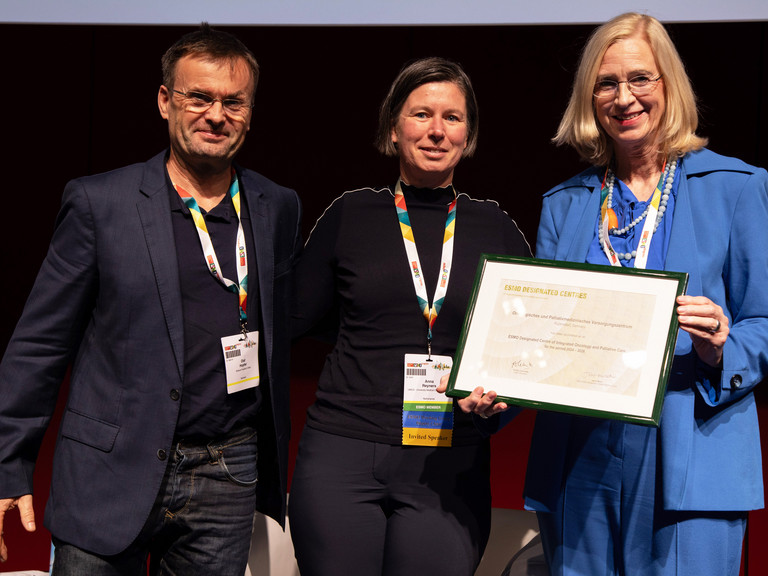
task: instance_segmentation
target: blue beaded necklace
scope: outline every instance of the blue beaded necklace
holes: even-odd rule
[[[608,233],[612,236],[620,236],[626,234],[646,218],[653,203],[653,198],[648,203],[644,211],[629,224],[623,228],[618,229],[618,220],[613,208],[612,199],[615,181],[615,174],[609,167],[607,169],[601,192],[605,195],[601,211],[601,222],[606,216],[609,220]],[[670,162],[666,162],[656,189],[662,189],[653,230],[653,234],[657,230],[664,216],[674,181],[677,164],[677,157]],[[616,253],[617,258],[628,261],[637,256],[637,250],[631,252],[623,253]],[[603,230],[603,226],[598,226],[598,238],[601,246],[606,246]]]

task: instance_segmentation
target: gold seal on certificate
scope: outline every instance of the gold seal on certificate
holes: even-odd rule
[[[658,425],[677,335],[676,296],[685,293],[688,275],[684,273],[634,269],[502,256],[483,255],[478,268],[474,290],[465,321],[447,392],[448,396],[465,397],[477,386],[496,391],[500,400],[516,405],[624,420],[649,425]]]

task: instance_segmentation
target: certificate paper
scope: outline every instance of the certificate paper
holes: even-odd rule
[[[447,392],[449,396],[466,396],[477,386],[496,391],[500,400],[516,405],[624,420],[657,426],[677,335],[676,296],[685,292],[687,274],[497,256],[484,255],[479,264],[474,292],[466,318]]]

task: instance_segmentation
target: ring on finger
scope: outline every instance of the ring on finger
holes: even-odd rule
[[[720,331],[721,326],[721,322],[718,320],[716,320],[716,326],[708,331],[712,334],[714,334]]]

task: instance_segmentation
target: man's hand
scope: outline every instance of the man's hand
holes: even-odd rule
[[[5,519],[7,512],[18,508],[23,527],[29,532],[34,532],[36,528],[34,511],[33,506],[33,498],[31,494],[27,494],[17,498],[0,499],[0,562],[6,562],[8,555],[7,547],[4,539],[3,528]]]

